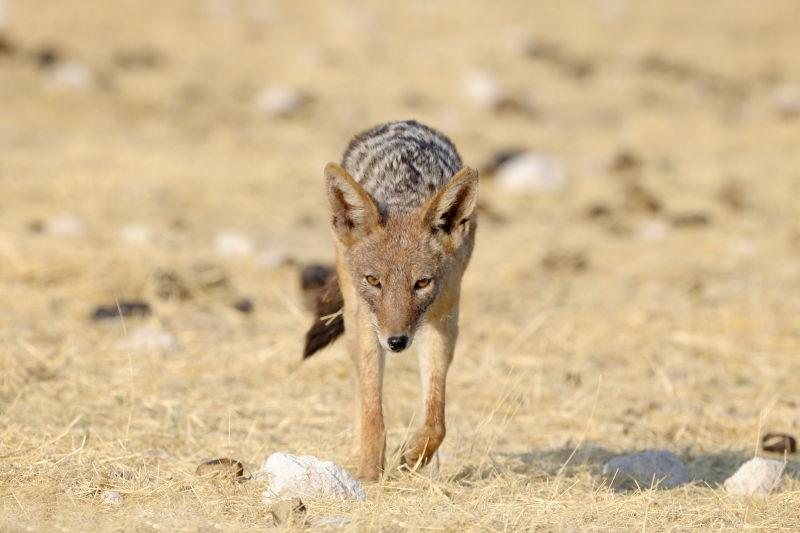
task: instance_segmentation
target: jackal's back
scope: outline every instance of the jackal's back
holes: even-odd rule
[[[350,143],[344,154],[342,164],[355,180],[360,183],[378,204],[381,210],[398,209],[412,209],[420,206],[441,187],[462,167],[461,159],[454,145],[444,134],[415,121],[402,121],[383,124],[357,135]]]

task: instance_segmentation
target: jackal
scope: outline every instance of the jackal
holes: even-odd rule
[[[324,171],[336,256],[336,272],[321,291],[316,304],[316,319],[306,336],[305,359],[343,334],[357,371],[355,439],[354,447],[360,450],[358,478],[376,480],[384,469],[385,441],[382,402],[382,387],[385,352],[403,352],[417,338],[423,402],[423,424],[403,447],[402,463],[412,469],[426,464],[445,438],[445,381],[457,339],[460,283],[474,247],[478,177],[476,170],[464,166],[454,144],[442,133],[414,121],[384,123],[353,138],[344,154],[342,164],[329,163]]]

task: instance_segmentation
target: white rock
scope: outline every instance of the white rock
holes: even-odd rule
[[[670,234],[671,230],[670,226],[666,223],[657,219],[650,219],[642,222],[638,229],[638,235],[640,239],[647,241],[659,241],[665,239]]]
[[[464,86],[467,97],[476,104],[481,107],[489,109],[495,109],[499,107],[509,99],[506,91],[496,78],[484,71],[473,71],[468,75],[464,81]]]
[[[180,344],[175,336],[170,333],[148,325],[144,325],[131,332],[125,337],[119,340],[115,345],[117,350],[141,353],[161,352],[162,353],[175,353],[181,350]]]
[[[649,488],[656,485],[661,488],[674,488],[689,482],[688,470],[680,458],[668,451],[647,451],[639,453],[614,457],[606,462],[603,468],[603,474],[612,482],[612,486],[616,488]]]
[[[139,224],[132,224],[124,227],[120,230],[120,238],[127,243],[139,245],[150,243],[152,239],[152,230],[146,226]]]
[[[778,87],[772,92],[772,99],[773,105],[777,113],[782,116],[787,118],[800,115],[800,85],[791,85],[787,84]]]
[[[82,220],[73,214],[62,214],[51,218],[44,225],[44,232],[50,235],[65,237],[79,237],[85,234],[86,230],[86,226]]]
[[[53,86],[69,89],[85,89],[94,83],[94,74],[91,69],[84,65],[73,61],[67,62],[58,62],[48,70],[48,79]]]
[[[731,494],[744,495],[765,496],[780,486],[785,465],[784,461],[773,460],[756,457],[745,463],[730,477],[724,483],[724,490]]]
[[[496,181],[498,186],[510,192],[521,193],[550,193],[557,192],[565,187],[566,179],[562,164],[558,159],[540,154],[529,152],[513,158],[501,165],[496,172]]]
[[[113,506],[119,506],[123,505],[124,501],[124,497],[118,492],[110,490],[104,490],[101,494],[101,501],[105,504]]]
[[[274,86],[263,89],[258,97],[257,102],[257,108],[262,112],[272,117],[286,117],[298,111],[308,103],[309,99],[307,95],[301,91],[292,87],[282,86]]]
[[[248,236],[241,233],[233,231],[222,231],[215,236],[214,243],[215,248],[218,254],[226,258],[243,257],[254,254],[255,246],[253,242]]]
[[[269,481],[269,486],[262,494],[262,502],[269,505],[281,500],[299,497],[305,502],[316,499],[333,500],[354,500],[363,501],[366,497],[361,483],[355,479],[344,469],[330,461],[322,461],[312,456],[298,456],[282,453],[273,453],[266,461],[253,478]]]

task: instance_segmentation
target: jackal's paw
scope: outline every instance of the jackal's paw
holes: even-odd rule
[[[381,476],[381,470],[375,467],[365,467],[361,466],[358,470],[356,474],[356,478],[362,481],[367,482],[374,482],[379,480]]]

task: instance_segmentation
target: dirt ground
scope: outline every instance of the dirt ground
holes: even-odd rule
[[[759,450],[759,436],[768,430],[800,435],[800,5],[791,0],[731,1],[393,2],[348,3],[239,0],[0,1],[0,10],[0,527],[3,531],[110,530],[259,530],[272,528],[272,517],[260,502],[261,483],[198,479],[193,470],[204,458],[234,457],[252,473],[272,451],[314,455],[351,468],[351,366],[340,344],[301,364],[302,337],[310,319],[298,281],[301,266],[332,259],[322,187],[322,166],[339,157],[351,135],[382,120],[416,118],[448,133],[468,164],[484,169],[477,249],[464,283],[461,337],[448,385],[448,433],[437,468],[414,475],[393,474],[367,488],[367,502],[308,505],[308,518],[345,517],[351,530],[797,530],[800,525],[800,461],[789,454],[783,486],[765,499],[728,496],[718,485]],[[684,459],[693,482],[675,490],[612,491],[600,471],[611,455],[649,449],[668,449]],[[562,162],[567,184],[555,192],[524,194],[504,189],[489,173],[495,155],[513,149],[533,150]],[[389,451],[400,445],[419,408],[416,356],[390,356],[385,376]],[[133,300],[148,302],[150,316],[93,321],[95,307]],[[507,96],[489,106],[475,95],[478,75],[494,80]],[[297,101],[277,117],[269,96],[276,86],[297,91]],[[124,495],[122,506],[103,504],[100,493],[108,488]],[[233,308],[244,297],[253,304],[249,314]],[[141,345],[148,331],[159,345]]]

